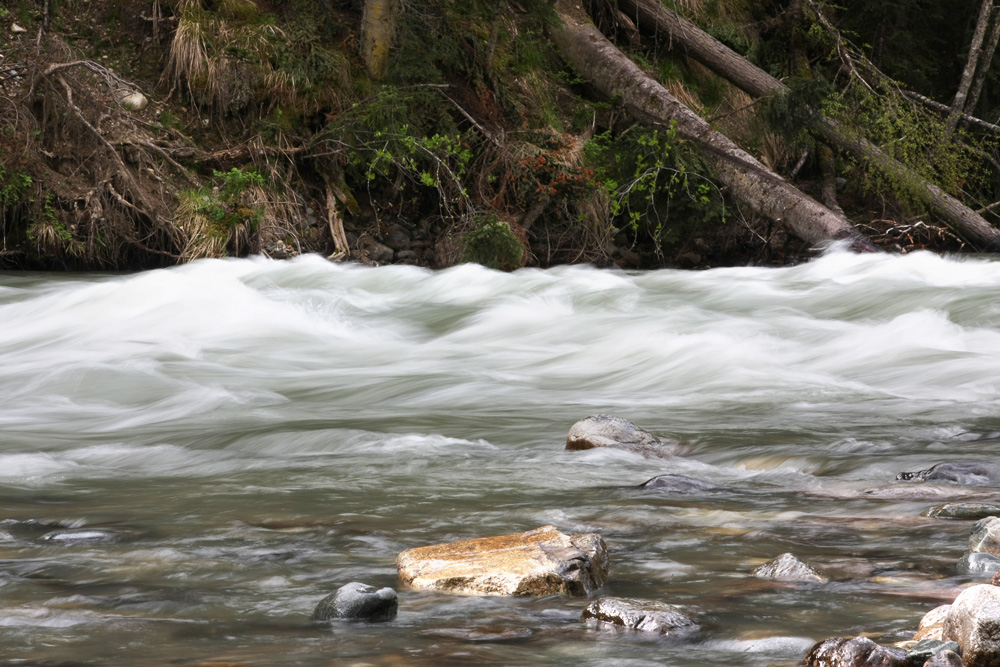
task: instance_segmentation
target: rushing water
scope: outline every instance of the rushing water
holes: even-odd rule
[[[922,518],[924,508],[956,497],[996,502],[993,488],[896,483],[895,474],[944,461],[991,461],[1000,441],[1000,261],[909,256],[832,254],[798,267],[628,273],[577,267],[497,273],[470,264],[435,273],[410,267],[362,268],[319,259],[209,261],[131,276],[0,274],[0,658],[31,663],[174,664],[221,661],[250,664],[439,665],[443,664],[794,665],[819,638],[867,632],[886,643],[909,638],[921,616],[971,580],[954,569],[967,544],[969,522]],[[600,532],[611,550],[611,579],[600,593],[662,600],[686,607],[704,630],[681,642],[596,630],[578,621],[587,599],[465,597],[406,590],[397,582],[394,559],[404,549],[450,540],[517,532],[548,524],[569,532]],[[654,461],[616,450],[563,451],[571,424],[596,412],[614,414],[691,445],[684,457]],[[398,588],[400,615],[391,623],[313,626],[308,615],[323,596],[351,580]],[[753,568],[787,550],[830,575],[830,584],[787,585],[750,578]],[[730,487],[728,492],[676,496],[637,491],[635,485],[668,471]]]

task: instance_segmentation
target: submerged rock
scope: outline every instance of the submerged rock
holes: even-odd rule
[[[767,563],[759,567],[752,572],[753,576],[763,579],[771,579],[788,582],[815,583],[827,582],[828,578],[820,574],[810,566],[800,560],[790,553],[784,553]]]
[[[849,638],[831,638],[818,643],[814,646],[805,659],[804,664],[813,667],[911,667],[906,650],[882,646],[863,636]]]
[[[558,531],[554,526],[548,525],[523,533],[489,537],[421,547],[402,552],[397,558],[397,567],[401,581],[416,588],[475,595],[542,596],[557,594],[579,596],[586,595],[599,588],[606,581],[608,570],[608,557],[606,545],[600,535],[593,533],[567,535]]]
[[[726,490],[722,487],[699,479],[673,474],[666,474],[657,476],[641,484],[637,488],[645,490],[656,491],[662,493],[683,495],[704,492],[714,492]]]
[[[984,465],[976,463],[940,463],[928,469],[914,472],[901,472],[896,476],[896,480],[915,481],[951,482],[966,485],[987,485],[995,481],[995,475]]]
[[[969,551],[991,554],[995,556],[1000,556],[1000,517],[988,517],[977,522],[972,529],[969,542]]]
[[[699,626],[678,607],[657,601],[612,597],[606,597],[593,602],[584,611],[580,619],[601,627],[608,624],[616,628],[674,636],[688,635],[698,630]]]
[[[992,516],[1000,516],[1000,506],[996,505],[977,503],[946,503],[928,508],[922,512],[922,516],[934,518],[939,518],[965,520],[976,520]]]
[[[633,452],[648,458],[665,458],[677,454],[679,442],[657,436],[640,428],[628,420],[608,415],[598,414],[576,422],[571,428],[567,437],[565,450],[583,450],[602,447],[609,447]]]
[[[357,582],[351,582],[319,601],[311,617],[315,621],[323,621],[335,619],[376,621],[389,621],[397,615],[398,599],[395,590],[387,587],[377,590],[372,586]]]
[[[132,531],[114,529],[92,528],[73,528],[75,529],[58,530],[47,533],[41,536],[41,540],[48,542],[60,544],[70,544],[100,542],[124,542],[136,538],[136,533]]]
[[[995,667],[1000,665],[1000,587],[980,583],[966,589],[953,601],[944,626],[943,639],[957,642],[960,647],[965,667]]]
[[[958,562],[955,569],[961,574],[985,574],[992,575],[1000,570],[1000,557],[987,553],[972,552],[964,555]]]

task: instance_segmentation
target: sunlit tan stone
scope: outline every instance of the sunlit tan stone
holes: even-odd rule
[[[607,579],[608,565],[607,549],[600,535],[593,533],[567,535],[548,525],[523,533],[489,537],[422,547],[402,552],[396,559],[401,582],[416,588],[474,595],[543,596],[555,594],[583,596],[600,587]]]

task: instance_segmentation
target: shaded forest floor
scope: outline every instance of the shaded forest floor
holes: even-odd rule
[[[200,258],[263,254],[280,259],[311,251],[339,260],[444,267],[471,260],[500,269],[584,262],[628,268],[687,267],[797,262],[817,251],[730,200],[698,157],[668,128],[653,130],[636,127],[615,99],[603,99],[562,62],[545,37],[552,10],[547,2],[410,5],[400,28],[387,78],[374,82],[358,56],[362,5],[345,0],[118,2],[106,0],[64,0],[58,3],[22,2],[2,15],[0,42],[0,269],[131,270],[166,266]],[[817,199],[822,173],[811,151],[769,128],[754,100],[656,40],[641,47],[634,27],[599,4],[594,17],[610,33],[684,102]],[[899,203],[865,190],[850,178],[839,181],[840,204],[862,232],[883,249],[957,251],[967,248],[955,235]]]

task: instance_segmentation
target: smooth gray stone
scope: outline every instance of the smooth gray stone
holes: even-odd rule
[[[657,436],[622,418],[609,415],[598,414],[576,422],[569,430],[565,450],[583,450],[602,447],[616,448],[639,454],[647,458],[669,458],[678,452],[679,442]]]
[[[826,583],[828,579],[790,553],[785,553],[752,571],[752,575],[758,578],[790,582],[811,583]]]
[[[970,533],[969,548],[969,552],[980,552],[1000,556],[1000,518],[996,517],[988,517],[977,522]]]
[[[336,619],[376,621],[389,621],[397,615],[398,601],[396,592],[388,587],[377,590],[372,586],[357,582],[352,582],[342,587],[319,602],[312,615],[312,621],[322,621]]]
[[[945,651],[957,652],[959,648],[958,644],[953,641],[944,641],[932,639],[926,639],[920,641],[915,645],[910,648],[907,654],[912,663],[920,664],[925,662],[938,653]]]
[[[912,667],[906,651],[896,648],[882,646],[863,636],[848,638],[843,637],[827,639],[815,645],[805,659],[804,664],[831,667]]]
[[[964,667],[963,661],[959,654],[951,650],[943,650],[930,657],[927,661],[923,663],[923,667]]]
[[[675,636],[690,634],[698,630],[698,625],[677,607],[657,601],[630,598],[604,597],[590,604],[583,612],[581,620],[593,622],[599,626],[609,624],[614,627],[629,630]]]
[[[957,571],[961,574],[993,574],[1000,571],[1000,558],[988,553],[972,552],[964,555],[958,562],[956,566]]]

